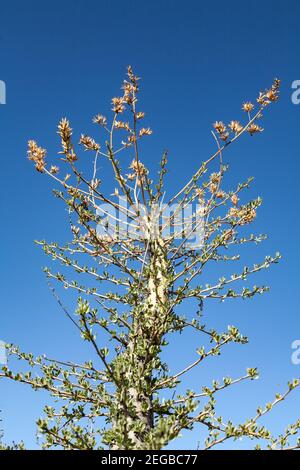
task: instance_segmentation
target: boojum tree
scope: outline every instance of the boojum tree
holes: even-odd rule
[[[246,227],[254,221],[261,198],[245,203],[240,203],[241,193],[251,182],[251,178],[229,191],[225,191],[223,181],[228,168],[223,161],[223,153],[242,136],[258,134],[263,131],[259,123],[266,108],[278,99],[280,81],[276,79],[270,89],[260,92],[256,103],[246,102],[241,106],[245,123],[234,120],[227,125],[218,120],[214,125],[212,133],[217,149],[177,193],[167,202],[165,188],[165,175],[167,171],[167,153],[163,153],[157,178],[153,181],[141,156],[141,141],[152,133],[151,128],[141,126],[145,115],[138,107],[139,79],[129,66],[120,97],[112,98],[112,120],[98,114],[92,121],[99,127],[102,143],[87,135],[81,135],[78,148],[73,142],[73,132],[67,119],[62,119],[58,127],[61,144],[60,154],[62,169],[53,162],[48,164],[45,150],[33,140],[29,141],[28,156],[37,170],[51,178],[56,184],[55,195],[66,204],[72,239],[66,244],[39,242],[45,253],[62,265],[63,273],[46,268],[46,274],[55,297],[82,337],[92,348],[92,360],[78,364],[65,359],[59,360],[23,353],[14,345],[7,345],[9,354],[26,362],[30,368],[27,373],[14,372],[9,365],[2,368],[1,376],[28,384],[35,390],[47,390],[57,403],[45,408],[45,416],[37,422],[45,448],[60,447],[66,449],[162,449],[184,431],[199,427],[199,448],[210,449],[228,440],[243,437],[256,441],[253,445],[274,449],[299,448],[300,442],[294,439],[300,425],[300,420],[290,426],[279,436],[273,436],[259,420],[300,384],[299,379],[289,383],[286,393],[276,395],[275,399],[242,424],[229,423],[216,413],[216,396],[223,390],[245,380],[258,378],[257,368],[249,369],[239,378],[227,377],[210,385],[204,384],[202,389],[179,394],[178,387],[184,388],[186,374],[212,356],[218,356],[229,343],[247,344],[247,339],[232,325],[225,331],[217,331],[202,322],[208,300],[248,299],[267,291],[266,286],[238,287],[250,276],[278,262],[280,255],[268,256],[259,264],[245,268],[228,278],[221,277],[213,284],[206,284],[206,268],[210,264],[239,260],[239,245],[260,243],[265,237],[261,235],[244,235]],[[162,351],[168,347],[168,339],[174,334],[188,330],[198,338],[199,347],[187,365],[174,373],[162,359]],[[65,308],[53,285],[55,281],[79,294],[78,305],[74,316]],[[108,162],[113,171],[115,188],[106,195],[99,177],[99,162]],[[81,167],[80,148],[91,155],[92,176],[88,177]],[[126,151],[133,159],[128,169],[125,156]],[[182,314],[186,301],[188,309]]]

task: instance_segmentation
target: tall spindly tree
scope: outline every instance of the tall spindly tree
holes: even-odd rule
[[[242,287],[242,283],[256,273],[278,262],[280,255],[268,256],[259,263],[244,268],[228,277],[219,276],[211,285],[207,283],[207,268],[218,263],[213,272],[219,272],[223,263],[238,262],[240,246],[246,244],[256,245],[264,239],[262,235],[246,234],[261,203],[261,198],[242,203],[243,191],[251,184],[251,178],[229,191],[225,191],[223,182],[229,168],[223,161],[223,152],[245,135],[253,136],[263,131],[260,122],[267,107],[278,99],[280,81],[275,78],[272,87],[260,93],[255,103],[245,102],[242,106],[243,121],[233,120],[227,125],[220,121],[214,123],[212,133],[216,147],[214,154],[208,157],[182,188],[167,201],[164,179],[167,171],[167,152],[163,154],[157,176],[152,181],[141,152],[143,139],[151,135],[151,129],[142,125],[145,115],[138,107],[139,79],[129,66],[120,96],[113,98],[111,120],[100,114],[93,118],[102,142],[98,142],[88,135],[82,134],[78,145],[73,142],[71,126],[66,118],[60,121],[58,131],[61,141],[60,168],[56,165],[57,157],[49,164],[46,151],[33,140],[29,141],[28,157],[34,164],[37,171],[51,178],[56,187],[54,193],[68,208],[66,223],[70,225],[70,241],[66,244],[39,242],[46,254],[62,266],[58,272],[46,268],[49,284],[56,299],[81,336],[91,346],[91,360],[79,364],[66,357],[56,360],[21,352],[15,345],[8,345],[8,354],[28,363],[28,372],[17,373],[8,366],[2,368],[1,377],[28,384],[35,390],[47,390],[53,399],[37,425],[45,448],[82,449],[162,449],[185,430],[198,429],[199,448],[210,449],[231,439],[249,438],[249,445],[272,449],[299,448],[300,442],[297,438],[300,421],[290,426],[280,436],[275,436],[261,424],[261,419],[300,385],[299,379],[289,383],[286,391],[265,406],[257,409],[252,417],[240,424],[227,421],[216,413],[216,399],[223,390],[243,381],[257,379],[258,371],[253,367],[237,378],[225,377],[199,387],[202,363],[212,356],[218,356],[229,343],[246,344],[248,339],[233,325],[225,331],[218,331],[205,320],[207,302],[211,300],[249,299],[268,290],[265,286]],[[200,345],[183,369],[176,370],[176,361],[170,366],[163,361],[162,354],[172,336],[189,329]],[[78,293],[77,310],[71,314],[65,307],[56,290],[56,281],[66,288]],[[106,194],[99,176],[99,164],[102,172],[106,161],[112,171],[111,190]],[[184,392],[185,378],[193,368],[198,370],[197,388]],[[90,154],[91,170],[83,171],[83,150]],[[128,166],[126,151],[132,161]]]

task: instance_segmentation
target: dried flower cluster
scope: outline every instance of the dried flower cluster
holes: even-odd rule
[[[238,225],[242,225],[250,223],[255,219],[256,215],[256,211],[254,208],[248,207],[236,208],[238,207],[232,207],[229,211],[229,216],[240,220],[236,223],[238,223]]]
[[[82,134],[80,138],[80,139],[79,143],[84,146],[85,150],[93,150],[97,152],[100,150],[100,145],[95,142],[95,140],[88,136]]]
[[[69,121],[65,118],[63,118],[60,122],[58,126],[58,134],[60,135],[61,139],[62,150],[60,153],[65,155],[67,160],[70,162],[74,162],[78,159],[73,149],[73,145],[71,141],[72,134],[72,130],[70,126]]]
[[[107,118],[104,116],[100,114],[99,114],[95,116],[94,115],[93,122],[93,123],[98,124],[103,127],[105,127],[107,124]]]
[[[27,152],[29,160],[33,161],[35,163],[35,167],[39,172],[43,172],[45,168],[46,163],[45,160],[46,154],[46,150],[38,146],[36,142],[34,140],[30,140],[28,143],[28,152]]]

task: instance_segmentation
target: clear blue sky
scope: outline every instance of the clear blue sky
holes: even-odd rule
[[[86,347],[82,347],[76,331],[59,310],[47,287],[41,268],[49,262],[34,244],[33,239],[57,240],[66,238],[64,208],[51,196],[51,182],[36,173],[26,158],[26,141],[34,137],[54,155],[57,150],[56,124],[66,114],[78,132],[89,130],[91,116],[108,109],[110,97],[117,95],[126,65],[130,63],[143,80],[141,99],[154,133],[146,148],[144,160],[153,167],[165,147],[169,148],[170,164],[169,190],[176,190],[210,153],[215,148],[210,133],[211,123],[217,119],[241,119],[241,103],[246,99],[254,99],[260,89],[269,86],[275,75],[282,79],[281,100],[267,112],[264,121],[265,133],[254,138],[246,136],[226,153],[226,160],[231,167],[229,184],[255,175],[255,182],[248,196],[260,195],[265,200],[252,230],[269,233],[269,240],[259,247],[244,251],[248,263],[260,261],[264,255],[282,251],[283,261],[258,278],[271,286],[271,292],[253,301],[208,305],[208,325],[219,327],[234,324],[250,337],[250,345],[229,347],[221,359],[213,359],[202,369],[190,376],[189,385],[209,384],[209,378],[243,374],[246,367],[258,366],[261,371],[261,381],[249,382],[219,396],[221,411],[239,421],[255,412],[256,406],[270,400],[278,390],[285,389],[286,380],[300,375],[300,367],[291,364],[291,342],[300,337],[299,300],[299,181],[300,162],[299,139],[300,107],[291,103],[291,82],[300,78],[299,35],[300,4],[295,0],[280,3],[272,1],[230,2],[170,1],[73,1],[10,1],[1,4],[0,31],[0,79],[7,83],[7,104],[0,107],[1,209],[1,276],[0,339],[20,345],[23,350],[76,360],[88,354]],[[28,447],[35,447],[35,421],[48,397],[20,385],[0,381],[0,404],[7,441],[23,439]],[[300,397],[297,393],[276,411],[269,422],[273,430],[280,430],[299,414]],[[176,345],[177,356],[169,355],[172,368],[185,363],[189,353],[196,344],[193,338],[185,337],[180,345]],[[179,448],[195,448],[199,436],[194,433],[183,437],[173,445]],[[223,273],[215,271],[216,279]]]

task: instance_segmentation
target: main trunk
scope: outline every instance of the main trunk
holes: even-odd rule
[[[165,246],[162,239],[150,241],[148,249],[148,264],[144,269],[141,285],[137,287],[142,294],[139,304],[133,309],[132,326],[127,347],[124,353],[117,358],[119,385],[117,389],[112,432],[116,435],[114,449],[143,449],[156,448],[154,433],[155,424],[154,419],[155,411],[153,406],[152,391],[156,372],[160,365],[159,357],[162,339],[165,333],[170,315],[168,293],[169,288],[168,265]]]

